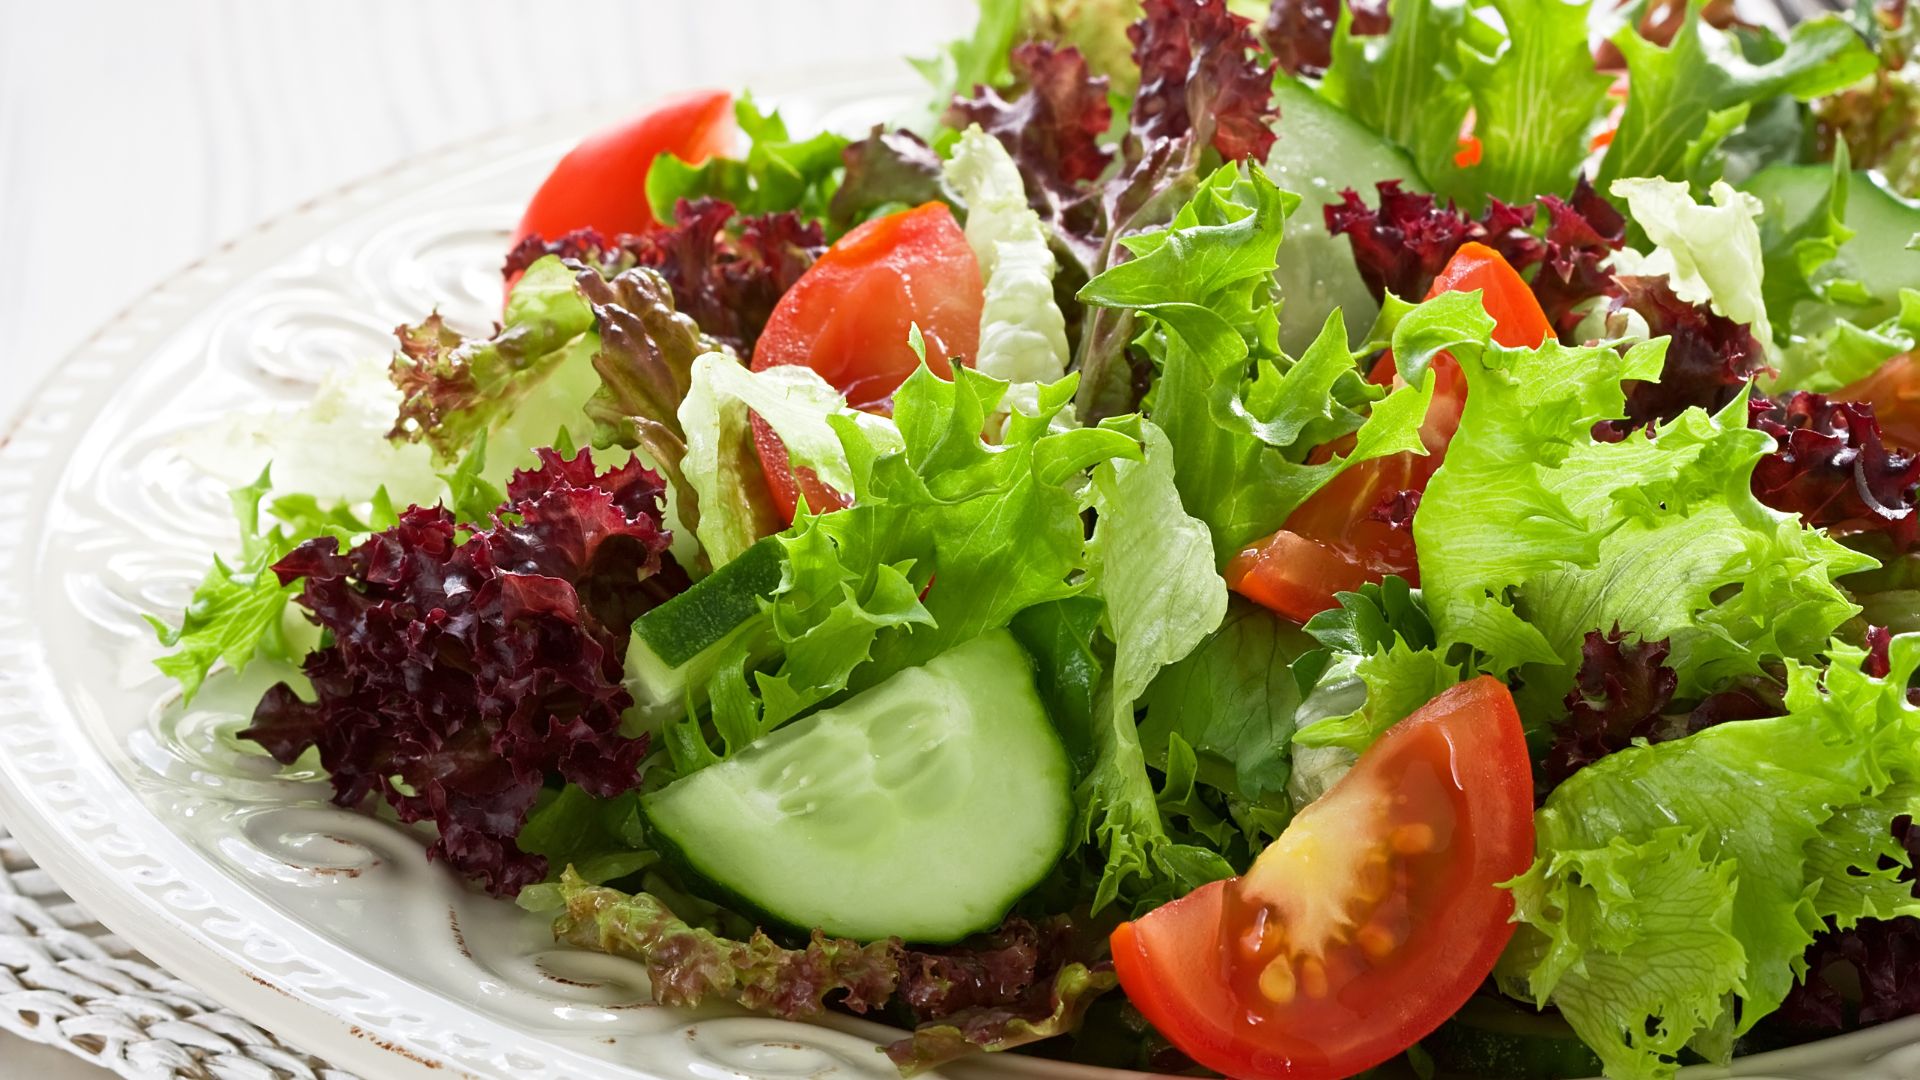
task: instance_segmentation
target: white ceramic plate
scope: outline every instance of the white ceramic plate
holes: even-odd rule
[[[390,328],[437,307],[458,325],[483,326],[497,309],[507,229],[540,176],[592,118],[574,118],[434,154],[313,203],[191,266],[97,333],[45,385],[0,441],[0,816],[74,897],[154,959],[280,1035],[367,1077],[629,1078],[693,1080],[824,1077],[892,1080],[892,1066],[874,1048],[888,1030],[844,1017],[820,1027],[712,1011],[688,1012],[645,1005],[644,974],[631,962],[554,947],[544,920],[467,890],[425,859],[419,834],[329,805],[319,776],[283,771],[232,743],[270,673],[221,680],[187,711],[150,664],[157,651],[141,613],[180,607],[215,549],[234,544],[224,488],[180,456],[181,436],[234,409],[301,402],[331,364],[391,351]],[[1920,1019],[1738,1063],[1736,1075],[1908,1079],[1920,1073]],[[895,113],[912,92],[892,83],[839,83],[798,96],[775,96],[793,123],[856,131]],[[1089,1080],[1145,1076],[1003,1056],[946,1068],[950,1080],[1021,1076]]]

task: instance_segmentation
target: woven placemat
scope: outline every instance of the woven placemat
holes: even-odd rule
[[[354,1080],[353,1076],[287,1045],[150,963],[73,902],[0,825],[0,1029],[59,1048],[132,1080]]]

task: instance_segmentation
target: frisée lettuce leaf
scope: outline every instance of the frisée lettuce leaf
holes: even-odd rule
[[[1186,511],[1208,524],[1219,561],[1278,527],[1295,508],[1350,464],[1401,451],[1422,452],[1418,431],[1432,391],[1422,366],[1435,350],[1412,344],[1400,362],[1414,384],[1389,394],[1361,379],[1338,312],[1330,314],[1314,344],[1296,361],[1280,353],[1272,276],[1286,216],[1298,203],[1255,166],[1224,166],[1212,174],[1166,228],[1127,239],[1135,258],[1106,271],[1081,290],[1080,299],[1097,306],[1128,309],[1148,318],[1142,341],[1160,369],[1147,406],[1171,445],[1175,477]],[[1349,433],[1357,438],[1351,452],[1309,464],[1310,451]],[[1394,333],[1432,330],[1432,308],[1406,323]]]
[[[1713,416],[1695,407],[1652,432],[1638,428],[1619,442],[1598,442],[1591,435],[1596,422],[1618,416],[1624,404],[1621,380],[1657,378],[1666,341],[1658,338],[1621,352],[1612,346],[1568,347],[1550,339],[1537,350],[1456,346],[1452,351],[1467,377],[1469,392],[1460,428],[1413,519],[1423,587],[1442,650],[1469,645],[1490,672],[1524,671],[1523,714],[1536,722],[1548,715],[1571,684],[1585,633],[1617,626],[1646,640],[1670,639],[1682,695],[1703,693],[1722,679],[1757,670],[1764,660],[1810,657],[1856,609],[1832,580],[1876,563],[1754,498],[1749,477],[1772,440],[1748,427],[1744,395]]]
[[[736,667],[713,696],[754,714],[747,727],[768,731],[844,690],[865,688],[988,630],[1005,627],[1022,610],[1081,591],[1069,578],[1084,565],[1080,500],[1071,483],[1096,462],[1141,454],[1138,442],[1122,432],[1102,429],[1050,429],[1074,391],[1074,377],[1037,387],[1033,411],[1014,405],[998,444],[983,440],[987,419],[1001,408],[1009,384],[961,367],[948,382],[922,366],[895,394],[893,422],[832,411],[824,417],[838,441],[851,507],[805,515],[780,537],[784,558],[783,579],[765,611],[783,658],[773,670],[748,673]],[[683,730],[669,739],[694,752],[679,754],[682,767],[705,760]],[[820,423],[818,413],[797,419],[806,427]]]
[[[1805,968],[1802,954],[1828,920],[1843,929],[1865,918],[1920,913],[1908,883],[1898,879],[1907,857],[1892,840],[1893,820],[1920,809],[1913,785],[1920,772],[1920,708],[1907,702],[1907,684],[1920,662],[1920,635],[1893,638],[1887,675],[1868,675],[1863,650],[1836,642],[1828,647],[1829,668],[1788,661],[1787,716],[1723,724],[1675,741],[1625,749],[1578,771],[1555,790],[1537,816],[1537,862],[1512,884],[1521,930],[1500,963],[1507,989],[1542,1004],[1552,1002],[1621,1080],[1671,1076],[1683,1047],[1725,1061],[1732,1039],[1778,1007]]]
[[[377,490],[364,520],[343,504],[325,508],[310,495],[287,495],[262,506],[273,485],[270,470],[264,470],[253,483],[233,490],[229,499],[241,534],[238,558],[230,562],[216,555],[176,625],[146,615],[166,653],[154,661],[160,671],[180,684],[183,703],[190,705],[216,663],[240,672],[258,656],[295,663],[318,635],[289,615],[286,605],[298,590],[277,578],[271,567],[300,544],[327,535],[344,544],[370,531],[390,527],[397,519],[384,489]]]

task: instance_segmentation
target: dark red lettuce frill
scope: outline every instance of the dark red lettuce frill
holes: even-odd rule
[[[598,475],[585,451],[570,460],[543,449],[541,469],[516,473],[491,528],[469,532],[445,508],[409,508],[395,525],[342,554],[332,537],[306,542],[273,567],[284,583],[304,582],[296,600],[332,638],[303,664],[315,697],[309,702],[283,682],[263,696],[244,735],[287,764],[314,748],[331,777],[336,802],[353,807],[378,793],[405,822],[432,821],[439,833],[428,853],[503,896],[545,877],[545,859],[521,851],[513,842],[543,786],[553,779],[574,783],[600,798],[634,788],[647,740],[621,734],[621,713],[632,704],[620,677],[630,621],[686,584],[685,575],[666,553],[669,535],[661,525],[662,480],[636,462]]]

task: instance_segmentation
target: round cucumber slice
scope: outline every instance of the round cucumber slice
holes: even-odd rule
[[[790,926],[867,941],[896,936],[915,942],[948,942],[999,924],[1014,902],[1043,878],[1065,852],[1073,809],[1069,761],[1036,693],[1029,659],[1007,632],[993,632],[892,677],[846,702],[780,729],[728,760],[693,774],[642,800],[656,845],[743,906]]]

